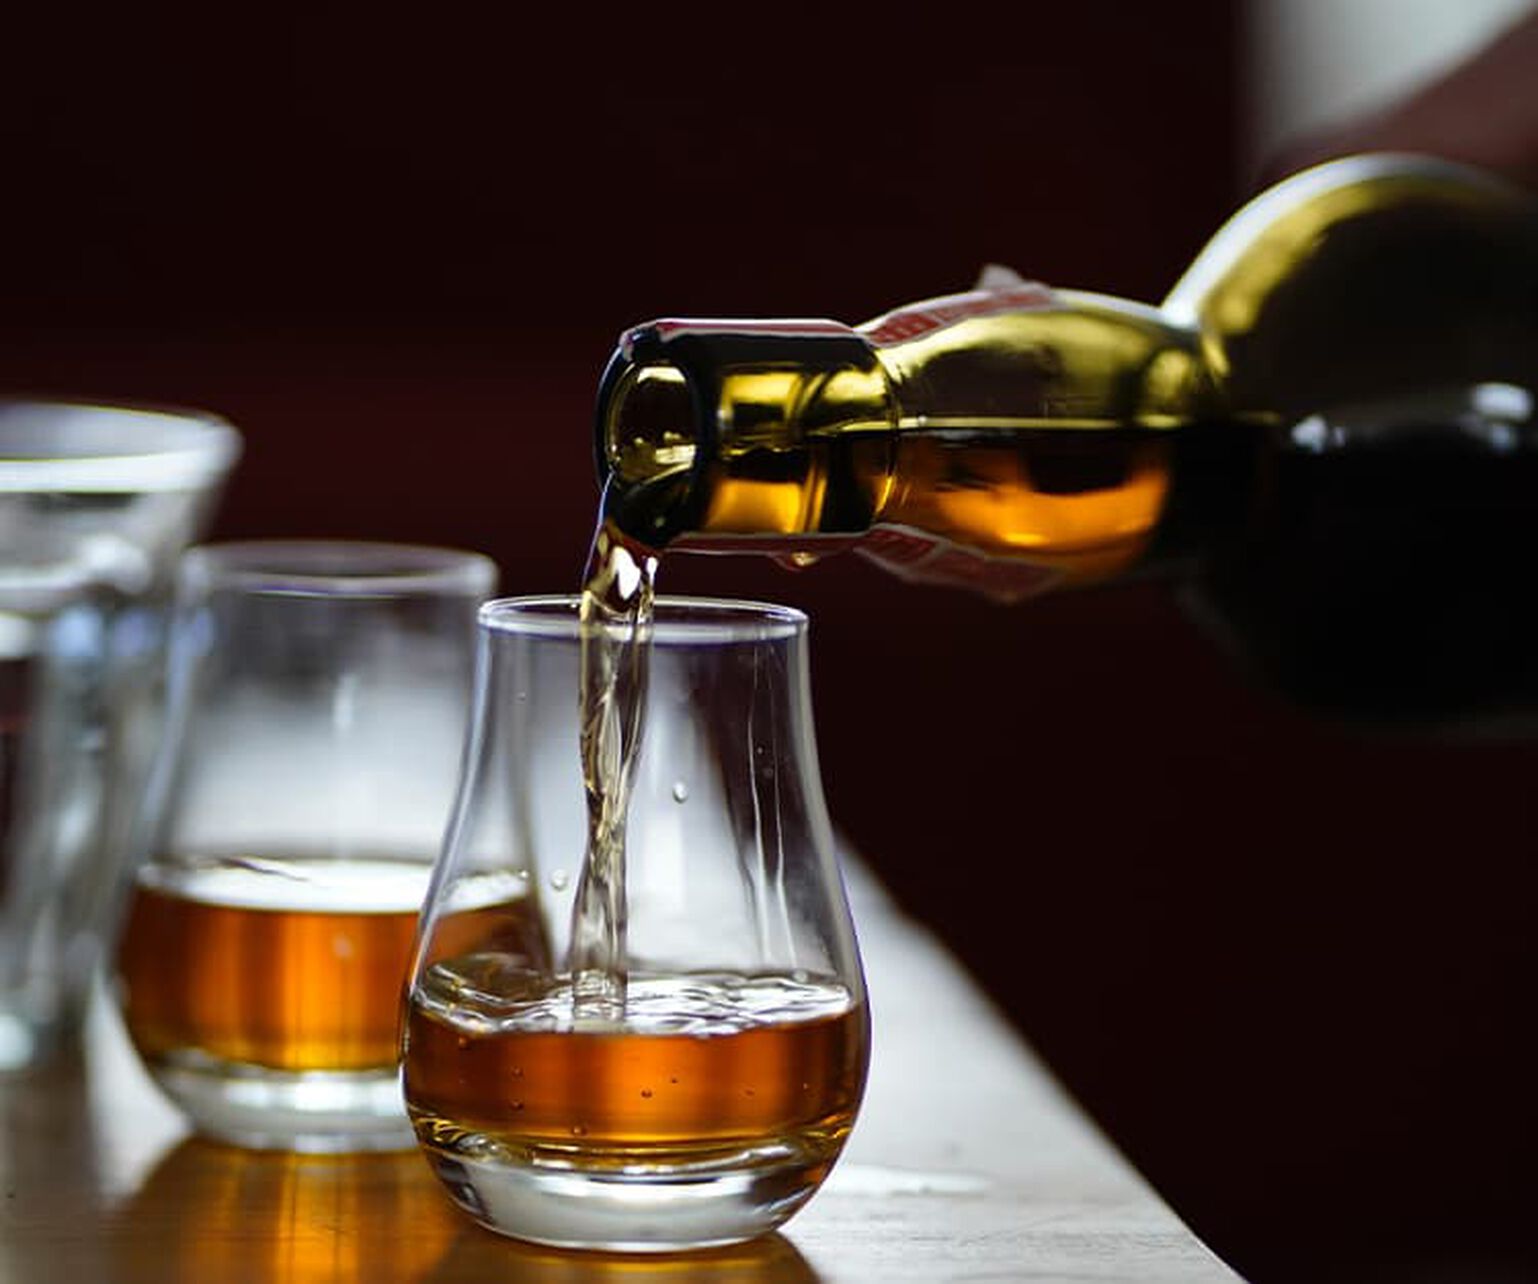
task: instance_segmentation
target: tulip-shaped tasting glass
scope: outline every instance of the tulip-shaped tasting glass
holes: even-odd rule
[[[412,1145],[398,1078],[399,1011],[420,909],[451,812],[469,711],[478,606],[495,588],[495,565],[475,552],[365,542],[279,540],[205,545],[183,559],[172,628],[168,734],[152,783],[144,848],[116,961],[127,1031],[154,1078],[203,1134],[244,1145],[305,1150],[377,1149]]]
[[[757,603],[658,598],[652,626],[641,745],[631,777],[613,969],[605,1003],[574,985],[573,924],[583,886],[587,821],[578,719],[580,649],[577,600],[526,597],[482,607],[473,720],[454,819],[421,919],[405,1023],[404,1078],[408,1110],[429,1160],[460,1207],[491,1230],[556,1246],[657,1252],[741,1240],[778,1226],[813,1194],[843,1147],[863,1092],[870,1031],[862,973],[817,768],[809,695],[805,615]],[[584,950],[581,978],[604,951]]]

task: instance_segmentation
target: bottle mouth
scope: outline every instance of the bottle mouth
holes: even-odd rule
[[[600,428],[600,470],[605,478],[616,477],[625,485],[643,484],[664,476],[690,470],[696,461],[700,417],[697,396],[682,368],[668,362],[657,362],[640,365],[628,365],[618,373]]]
[[[604,517],[631,538],[655,550],[699,526],[723,477],[748,458],[798,451],[812,434],[836,432],[846,426],[824,413],[849,398],[829,394],[852,378],[864,402],[886,386],[874,351],[862,335],[831,320],[679,319],[654,320],[625,332],[600,384],[596,425],[596,464],[605,488]]]
[[[810,380],[852,371],[867,375],[878,367],[869,341],[842,323],[817,319],[670,318],[647,322],[624,333],[599,388],[598,467],[604,481],[616,477],[631,487],[689,473],[714,452],[723,436],[740,443],[755,442],[790,412],[783,399],[797,381],[787,378],[797,371]],[[728,382],[739,377],[764,384],[727,397],[731,406],[722,404]]]

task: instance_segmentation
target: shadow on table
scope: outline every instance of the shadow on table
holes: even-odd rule
[[[744,1245],[692,1254],[628,1256],[565,1252],[514,1242],[478,1228],[454,1210],[418,1154],[307,1155],[243,1150],[193,1138],[168,1151],[113,1222],[112,1261],[123,1279],[262,1281],[266,1284],[447,1284],[457,1281],[516,1280],[521,1284],[748,1284],[819,1284],[817,1274],[784,1236],[771,1235]]]

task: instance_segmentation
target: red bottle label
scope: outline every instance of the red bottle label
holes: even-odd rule
[[[1011,311],[1040,310],[1053,307],[1056,298],[1050,288],[1034,281],[1004,287],[981,289],[924,301],[888,313],[859,328],[859,332],[872,343],[879,347],[903,343],[967,319]]]
[[[857,542],[855,550],[899,577],[910,582],[970,589],[996,601],[1011,603],[1031,598],[1061,582],[1061,571],[1013,558],[991,556],[908,526],[880,526],[872,529]]]
[[[1046,591],[1063,580],[1062,571],[1013,558],[991,556],[911,527],[886,524],[860,534],[753,535],[745,534],[682,535],[671,547],[675,551],[706,554],[759,552],[791,567],[807,564],[797,559],[815,560],[852,550],[881,566],[893,575],[910,582],[965,589],[1004,603],[1021,601]]]

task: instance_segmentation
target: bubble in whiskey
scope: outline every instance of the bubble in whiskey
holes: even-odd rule
[[[684,781],[680,780],[674,782],[672,786],[672,796],[675,802],[682,804],[688,800],[689,794],[688,787]]]
[[[549,877],[550,884],[553,889],[557,891],[564,891],[568,885],[569,881],[569,877],[567,873],[564,869],[557,869],[552,871]]]

